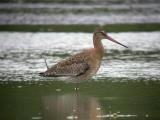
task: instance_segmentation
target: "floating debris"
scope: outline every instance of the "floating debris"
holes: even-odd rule
[[[100,110],[102,109],[98,107],[95,109]]]
[[[37,117],[32,117],[32,120],[38,120],[43,118],[40,116],[35,116]]]
[[[22,88],[22,86],[17,86],[18,88]]]
[[[119,118],[132,117],[137,117],[137,115],[129,115],[131,114],[123,115],[118,115],[117,113],[113,113],[113,114],[99,115],[95,116],[98,118]]]
[[[147,115],[146,113],[145,117],[149,117],[148,113]]]
[[[65,117],[70,120],[77,119],[78,119],[78,116],[74,116],[73,115]]]
[[[57,92],[59,92],[63,89],[56,89]]]

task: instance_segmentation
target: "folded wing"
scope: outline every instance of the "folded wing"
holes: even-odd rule
[[[70,76],[79,76],[85,74],[86,71],[89,70],[89,66],[86,62],[82,61],[74,61],[70,62],[66,61],[62,61],[64,62],[61,62],[55,65],[46,71],[42,73],[39,74],[42,76],[55,77]]]

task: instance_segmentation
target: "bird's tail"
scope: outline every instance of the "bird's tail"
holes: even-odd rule
[[[42,72],[38,74],[40,75],[38,76],[43,76],[44,77],[45,76],[44,72]]]

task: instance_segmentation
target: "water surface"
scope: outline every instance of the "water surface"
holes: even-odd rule
[[[7,32],[0,32],[0,39],[0,72],[1,80],[6,81],[10,80],[17,81],[22,80],[26,81],[31,80],[36,80],[43,79],[36,74],[47,69],[45,65],[44,60],[46,58],[49,66],[51,66],[64,58],[88,48],[92,47],[92,33],[45,33],[41,32],[37,33],[23,33],[13,32],[15,33]],[[136,80],[139,80],[139,78],[145,78],[149,80],[159,80],[160,76],[160,42],[159,40],[160,36],[160,32],[129,32],[125,33],[110,33],[111,36],[129,47],[128,49],[122,47],[116,44],[106,40],[103,40],[104,46],[106,50],[100,69],[96,77],[100,78],[100,77],[104,78],[108,77],[113,78],[128,78]]]
[[[130,120],[139,120],[146,119],[157,120],[160,118],[159,114],[160,110],[160,106],[159,102],[160,98],[159,94],[160,90],[160,83],[157,81],[150,81],[146,82],[142,81],[138,82],[129,81],[125,82],[111,82],[107,81],[103,82],[87,82],[80,85],[80,89],[76,92],[74,89],[75,84],[65,84],[61,82],[47,81],[39,82],[41,81],[29,82],[30,81],[22,82],[4,82],[0,81],[0,93],[1,97],[0,102],[1,108],[0,110],[1,114],[0,118],[4,120],[14,119],[15,120],[33,120],[37,119],[48,120],[61,120],[74,119],[97,120],[113,120],[117,119]]]
[[[92,47],[92,33],[51,33],[39,32],[35,33],[29,32],[0,32],[0,107],[1,105],[0,114],[1,112],[0,119],[5,120],[74,120],[113,120],[117,119],[130,120],[145,119],[156,120],[160,119],[159,113],[160,113],[160,55],[160,32],[130,32],[110,33],[108,34],[129,47],[129,49],[124,48],[116,44],[106,40],[103,40],[104,47],[106,48],[105,54],[99,72],[91,80],[83,83],[80,83],[78,92],[74,90],[76,84],[72,83],[66,83],[62,81],[59,81],[55,78],[45,78],[38,76],[38,73],[47,70],[44,61],[45,57],[49,66],[50,66],[63,59],[84,49]]]
[[[138,0],[137,3],[128,2],[121,4],[112,3],[108,4],[102,3],[101,2],[97,4],[65,4],[67,3],[62,4],[48,3],[50,4],[38,3],[1,3],[0,6],[0,24],[105,24],[134,23],[160,23],[160,12],[159,8],[160,6],[158,2],[146,3],[138,3]]]

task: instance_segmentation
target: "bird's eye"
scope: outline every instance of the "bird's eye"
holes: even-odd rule
[[[104,36],[105,34],[105,32],[103,31],[99,31],[101,32],[96,32],[96,35],[99,36]]]
[[[105,34],[105,32],[103,31],[100,32],[103,34]]]

